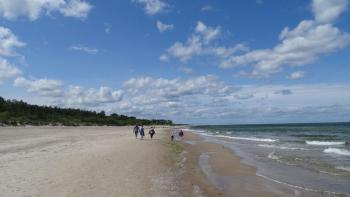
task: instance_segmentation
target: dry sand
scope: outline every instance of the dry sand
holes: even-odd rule
[[[24,127],[22,128],[0,128],[0,197],[35,196],[82,196],[86,197],[93,196],[184,196],[187,191],[181,190],[179,181],[182,174],[169,147],[168,129],[156,129],[157,133],[152,141],[147,134],[145,140],[136,140],[130,127]]]

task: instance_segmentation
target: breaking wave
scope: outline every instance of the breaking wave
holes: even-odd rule
[[[350,173],[350,167],[344,166],[337,166],[336,169],[340,170],[349,171]]]
[[[220,135],[216,135],[216,137],[229,138],[229,139],[242,140],[252,141],[267,142],[274,142],[278,141],[276,139],[264,138],[248,137],[236,137],[230,136]]]
[[[279,161],[279,157],[275,155],[275,151],[274,151],[268,154],[268,156],[269,159],[275,160]]]
[[[322,152],[327,153],[331,153],[339,155],[350,156],[350,151],[345,149],[332,148],[328,148],[326,149]]]
[[[306,150],[308,149],[297,147],[281,146],[277,145],[265,144],[258,144],[258,146],[266,148],[271,148],[285,150]]]
[[[305,143],[309,145],[324,146],[328,146],[343,145],[347,143],[344,141],[305,141]]]

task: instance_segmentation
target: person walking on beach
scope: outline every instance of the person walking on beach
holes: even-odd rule
[[[151,138],[152,140],[153,138],[154,133],[155,135],[155,131],[153,127],[152,126],[150,131],[149,129],[149,134]]]
[[[184,136],[184,132],[181,130],[180,129],[179,136],[182,137]]]
[[[139,131],[141,136],[141,140],[143,140],[143,138],[145,134],[144,135],[144,130],[143,126],[141,126],[140,131]]]
[[[135,135],[136,140],[138,135],[139,129],[138,125],[136,125],[133,130],[133,131]]]
[[[175,135],[175,131],[173,129],[171,132],[171,141],[174,141]]]

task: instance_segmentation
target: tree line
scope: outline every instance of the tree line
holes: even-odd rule
[[[150,120],[146,119],[137,119],[136,117],[121,115],[114,113],[110,115],[106,115],[104,111],[98,112],[78,109],[68,108],[63,108],[48,106],[42,106],[29,104],[25,102],[16,100],[7,100],[0,96],[0,125],[4,126],[9,125],[15,126],[24,125],[51,125],[56,126],[60,125],[69,126],[102,126],[104,125],[109,126],[140,125],[171,125],[173,124],[171,120],[154,119]]]

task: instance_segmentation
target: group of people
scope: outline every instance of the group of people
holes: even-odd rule
[[[133,130],[136,140],[138,137],[139,134],[142,141],[145,135],[145,131],[143,125],[139,126],[140,125],[136,125]],[[174,142],[175,136],[179,135],[177,136],[182,137],[184,136],[184,134],[183,130],[177,131],[179,130],[172,130],[170,134],[171,140],[172,142],[173,140]],[[149,134],[151,139],[153,139],[153,137],[155,134],[154,126],[153,128],[152,126],[148,133]]]
[[[138,134],[140,134],[140,138],[142,141],[145,135],[145,133],[143,125],[140,126],[136,125],[133,130],[133,131],[135,135],[136,140],[138,136]],[[152,129],[150,129],[148,134],[149,134],[151,139],[153,139],[154,134],[155,136],[155,131],[153,127],[150,128]]]
[[[171,133],[171,141],[174,141],[175,136],[178,135],[179,137],[183,137],[184,135],[184,134],[183,130],[178,131],[174,130],[172,130]]]

